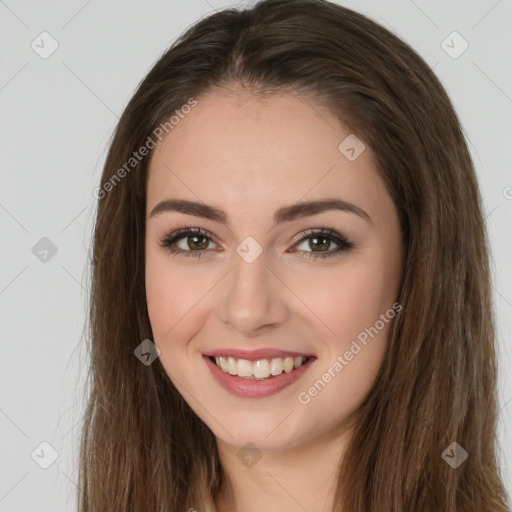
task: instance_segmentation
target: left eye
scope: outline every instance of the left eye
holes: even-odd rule
[[[311,254],[320,255],[325,255],[330,254],[335,251],[328,252],[328,249],[331,248],[332,244],[336,244],[332,238],[328,236],[324,235],[311,235],[306,237],[301,238],[297,246],[303,245],[307,248],[313,249]],[[318,251],[313,250],[318,248]]]
[[[333,243],[338,247],[328,252],[323,250],[319,251],[298,251],[304,253],[303,257],[311,259],[334,256],[336,254],[353,248],[355,245],[344,236],[331,229],[319,229],[317,230],[309,230],[305,232],[296,245],[305,244],[311,248],[325,249],[330,247],[331,243]]]
[[[342,251],[352,249],[355,245],[342,235],[331,229],[322,229],[318,230],[308,230],[299,240],[294,247],[299,245],[308,243],[309,248],[313,249],[313,251],[295,250],[291,252],[305,253],[309,259],[314,258],[331,256]],[[176,231],[165,237],[160,241],[162,247],[166,247],[172,254],[183,254],[187,256],[201,257],[211,242],[215,243],[212,236],[209,232],[199,228],[185,228]],[[322,249],[328,249],[333,242],[338,247],[328,252]],[[177,245],[183,240],[186,240],[186,247]],[[321,250],[316,252],[315,248]],[[173,247],[175,244],[178,248]]]

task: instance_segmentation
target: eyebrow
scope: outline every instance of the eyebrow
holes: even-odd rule
[[[337,198],[327,198],[327,199],[305,202],[296,203],[280,208],[275,212],[273,220],[275,225],[301,218],[317,214],[330,210],[338,210],[355,214],[372,224],[373,222],[369,215],[361,208],[347,201]],[[225,225],[231,227],[227,215],[223,210],[203,203],[188,200],[172,199],[167,199],[158,203],[152,210],[149,216],[151,218],[160,215],[161,213],[174,211],[208,219]]]

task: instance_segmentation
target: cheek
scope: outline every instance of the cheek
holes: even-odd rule
[[[146,261],[146,288],[147,308],[153,336],[153,341],[160,351],[159,360],[166,373],[178,389],[185,376],[181,370],[183,365],[178,363],[185,360],[187,345],[186,341],[189,334],[185,332],[189,319],[191,298],[187,298],[187,292],[190,288],[179,273],[171,272],[172,266],[165,256],[155,255],[148,251]]]
[[[146,244],[145,281],[148,310],[155,336],[161,335],[170,329],[175,322],[184,314],[186,310],[191,308],[186,306],[191,302],[194,288],[197,288],[198,282],[193,280],[187,273],[187,268],[183,271],[177,271],[172,255],[161,248]]]
[[[153,341],[161,351],[160,358],[166,370],[175,370],[179,372],[179,368],[173,369],[172,364],[178,356],[184,362],[189,340],[193,340],[196,334],[204,324],[208,314],[208,309],[211,305],[211,293],[218,278],[212,271],[201,274],[197,269],[197,264],[195,260],[178,268],[172,257],[164,252],[151,247],[147,249],[145,276],[147,308],[153,336]]]
[[[182,273],[176,272],[169,256],[163,251],[153,248],[147,248],[146,253],[145,283],[148,314],[156,344],[161,345],[165,344],[167,340],[176,339],[176,334],[180,327],[180,318],[185,318],[193,303],[194,296],[191,292],[194,287],[190,285],[191,281]]]
[[[323,277],[317,273],[314,280],[304,280],[299,293],[306,298],[304,302],[314,314],[308,313],[309,321],[318,326],[322,333],[325,352],[322,352],[322,364],[315,369],[312,381],[319,379],[334,383],[324,398],[335,399],[336,391],[354,406],[363,399],[371,387],[381,366],[386,351],[389,332],[395,313],[392,307],[395,301],[397,291],[396,276],[389,274],[390,261],[376,256],[374,260],[353,260],[348,264],[337,269],[331,268]],[[336,374],[336,378],[331,378],[324,373],[329,372]]]
[[[338,344],[342,347],[366,328],[372,326],[394,303],[396,291],[395,283],[388,271],[388,263],[384,261],[361,261],[353,260],[337,267],[325,268],[325,272],[317,272],[308,276],[296,278],[294,282],[294,291],[304,304],[303,312],[309,311],[309,315],[313,324],[320,324],[322,336],[328,343]]]

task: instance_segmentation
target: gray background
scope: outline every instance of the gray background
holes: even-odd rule
[[[1,69],[0,74],[0,132],[2,164],[0,207],[2,242],[0,285],[1,326],[0,465],[0,511],[75,511],[77,446],[83,408],[82,391],[87,361],[82,338],[88,295],[88,250],[95,210],[93,189],[97,186],[110,135],[122,111],[140,80],[172,41],[192,23],[216,9],[237,5],[219,0],[156,1],[82,0],[45,2],[0,0]],[[512,384],[509,373],[512,363],[510,347],[512,299],[510,219],[512,215],[512,181],[509,146],[511,138],[512,78],[506,54],[511,51],[511,0],[453,1],[400,0],[392,1],[337,1],[341,4],[368,15],[402,37],[423,56],[444,83],[463,124],[481,184],[493,253],[494,291],[499,342],[500,382],[499,390],[501,455],[507,486],[512,490]],[[441,43],[456,30],[470,45],[457,59],[447,54]],[[39,52],[51,50],[51,39],[39,35],[46,30],[58,44],[57,50],[44,60],[31,46],[33,41]],[[461,52],[463,41],[452,37],[446,40],[452,54]],[[52,464],[53,449],[58,457]]]

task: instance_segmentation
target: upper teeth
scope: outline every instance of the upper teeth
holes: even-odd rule
[[[216,363],[223,371],[232,375],[237,375],[244,378],[251,378],[262,379],[269,378],[271,374],[272,376],[280,375],[283,371],[288,372],[299,367],[304,364],[307,358],[299,356],[299,357],[274,358],[270,360],[264,359],[253,361],[242,359],[236,359],[232,357],[215,356]]]

